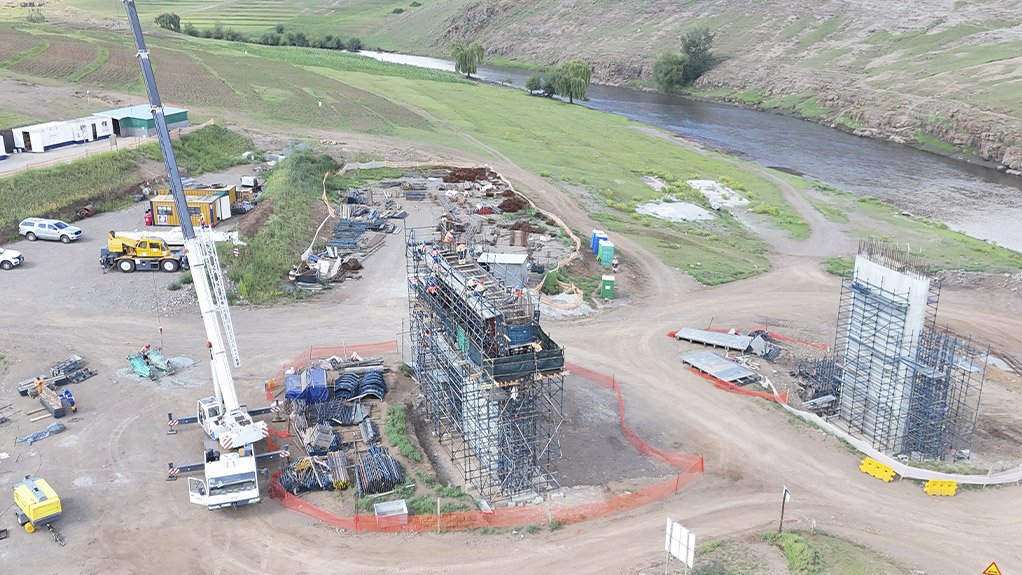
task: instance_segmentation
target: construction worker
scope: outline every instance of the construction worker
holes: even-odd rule
[[[446,244],[451,244],[453,241],[453,234],[451,230],[448,230],[445,234],[443,238],[443,243]]]
[[[459,242],[456,247],[457,258],[459,263],[465,263],[467,256],[467,246],[463,243]]]
[[[147,355],[151,348],[151,344],[147,343],[139,350],[139,354],[145,356]]]
[[[619,261],[617,257],[612,258],[612,268],[614,272],[618,272]]]
[[[35,383],[36,395],[41,395],[42,389],[45,385],[45,379],[41,375],[37,375],[35,379]]]
[[[71,412],[77,412],[77,407],[76,402],[69,388],[65,386],[62,390],[61,396],[68,404],[71,408]]]
[[[152,226],[154,222],[154,217],[151,209],[147,209],[144,216],[144,226]]]

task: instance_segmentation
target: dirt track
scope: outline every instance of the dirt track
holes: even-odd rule
[[[871,547],[930,574],[979,572],[994,559],[1006,574],[1022,569],[1022,526],[1012,519],[1022,513],[1022,495],[1015,487],[964,492],[951,499],[929,498],[916,483],[900,482],[885,485],[857,471],[857,458],[817,432],[792,425],[784,414],[764,401],[724,393],[679,367],[676,343],[664,334],[683,325],[751,325],[773,317],[818,327],[835,321],[838,286],[834,278],[821,272],[816,259],[780,253],[770,274],[712,289],[701,287],[624,238],[615,238],[625,266],[643,281],[620,286],[627,302],[592,318],[544,325],[575,363],[618,376],[631,420],[640,434],[661,447],[704,454],[707,473],[692,486],[667,502],[621,515],[529,536],[464,534],[360,535],[338,532],[266,500],[262,505],[214,514],[187,502],[185,484],[162,481],[166,462],[195,460],[196,430],[165,437],[165,411],[189,412],[201,389],[163,388],[113,377],[125,355],[164,327],[168,345],[198,358],[205,338],[196,314],[187,309],[159,320],[147,312],[146,297],[166,297],[168,276],[101,274],[93,256],[105,231],[138,214],[107,214],[82,223],[91,240],[79,245],[18,243],[33,265],[1,275],[0,347],[13,363],[0,382],[0,396],[21,408],[30,402],[15,395],[14,382],[72,350],[86,356],[102,373],[74,390],[83,408],[65,433],[29,447],[3,442],[11,458],[0,462],[0,482],[7,484],[34,472],[61,486],[67,514],[60,524],[69,546],[59,549],[42,534],[25,535],[5,510],[0,525],[13,528],[11,538],[0,544],[0,572],[79,572],[83,573],[192,572],[214,573],[319,572],[330,566],[352,572],[477,573],[481,572],[626,573],[662,571],[663,516],[675,516],[704,540],[774,528],[782,483],[795,494],[785,523],[793,528],[813,525]],[[371,259],[364,278],[307,302],[268,308],[238,308],[233,312],[244,364],[237,374],[243,400],[260,404],[262,381],[307,347],[395,339],[406,316],[403,261],[399,242],[392,241]],[[1002,344],[1017,355],[1022,348],[1022,319],[1003,311],[1018,304],[1018,297],[985,290],[946,290],[940,312],[957,330]],[[503,159],[487,159],[544,207],[552,208],[576,230],[591,227],[584,212],[545,179],[525,172]],[[334,134],[389,159],[409,159],[402,142],[388,138]],[[8,438],[44,427],[20,417],[0,430]],[[420,152],[425,157],[455,157],[439,148]],[[1017,406],[1019,391],[1000,392]]]

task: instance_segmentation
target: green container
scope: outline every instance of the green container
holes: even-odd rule
[[[597,260],[604,265],[611,265],[614,258],[614,244],[607,240],[600,241]]]
[[[600,288],[600,295],[605,299],[613,299],[615,294],[615,275],[603,275]]]

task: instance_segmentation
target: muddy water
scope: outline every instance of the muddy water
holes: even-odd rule
[[[593,85],[590,89],[590,101],[583,104],[598,110],[622,115],[640,122],[675,132],[772,167],[780,167],[798,172],[858,195],[871,195],[893,203],[905,210],[946,222],[951,227],[978,238],[990,240],[1022,252],[1022,178],[1007,175],[990,168],[932,154],[904,145],[862,138],[804,120],[720,103],[648,93],[632,89]],[[446,60],[405,55],[362,52],[368,56],[387,61],[452,71],[454,64]],[[477,75],[484,80],[522,87],[530,73],[512,68],[482,67]]]

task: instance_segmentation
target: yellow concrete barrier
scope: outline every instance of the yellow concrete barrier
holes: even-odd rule
[[[891,482],[896,474],[892,468],[867,456],[860,462],[859,469],[866,474],[885,482]]]
[[[954,496],[957,491],[957,482],[948,480],[928,480],[924,487],[924,492],[929,495],[934,496]]]

